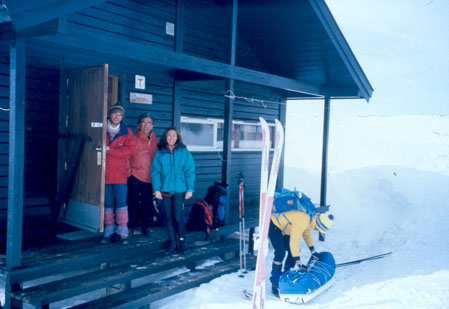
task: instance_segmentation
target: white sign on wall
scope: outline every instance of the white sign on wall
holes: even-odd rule
[[[151,94],[132,92],[130,92],[129,102],[132,103],[151,104],[152,104],[152,96]]]
[[[141,75],[135,75],[135,88],[138,89],[145,89],[145,76]]]
[[[173,36],[175,35],[175,27],[174,23],[168,22],[166,22],[166,34]]]

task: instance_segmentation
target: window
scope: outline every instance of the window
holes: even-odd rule
[[[182,117],[181,120],[181,131],[180,131],[183,141],[190,149],[195,150],[208,150],[217,148],[217,140],[216,136],[217,132],[217,122],[212,120],[206,119],[194,119]],[[221,139],[221,148],[223,143],[222,138]]]
[[[220,119],[192,118],[188,117],[181,117],[181,135],[185,144],[188,146],[189,150],[196,151],[221,151],[223,148],[224,126],[224,121]],[[231,143],[232,151],[249,151],[260,150],[262,145],[262,132],[260,124],[255,122],[249,122],[234,120],[232,126],[232,132]],[[271,143],[271,148],[273,148],[274,142],[274,124],[269,124]]]

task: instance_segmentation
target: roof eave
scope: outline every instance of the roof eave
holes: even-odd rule
[[[359,88],[360,97],[365,99],[368,102],[372,95],[373,89],[369,81],[353,53],[349,45],[343,35],[324,0],[308,0],[320,20],[324,28],[346,66],[358,88]],[[329,92],[330,97],[334,95]]]

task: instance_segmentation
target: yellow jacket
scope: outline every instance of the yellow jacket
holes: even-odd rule
[[[301,235],[309,248],[314,245],[311,230],[315,227],[316,221],[316,217],[315,215],[311,221],[310,217],[307,213],[297,210],[291,210],[280,214],[276,217],[273,213],[271,216],[271,221],[282,231],[283,235],[289,235],[290,237],[289,248],[290,246],[290,251],[293,257],[300,257],[300,246],[299,246]]]

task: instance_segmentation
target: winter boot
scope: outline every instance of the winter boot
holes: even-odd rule
[[[188,249],[186,245],[185,240],[179,240],[179,250],[182,254],[183,253],[188,251]]]
[[[272,291],[275,296],[279,297],[279,280],[282,273],[282,265],[280,265],[273,263],[272,265],[272,269],[271,274],[270,281],[272,284]]]
[[[170,242],[169,246],[166,252],[166,255],[171,255],[176,254],[178,250],[177,249],[176,243],[172,242]]]
[[[112,242],[111,237],[111,236],[107,237],[103,237],[103,238],[100,242],[100,244],[108,244]]]
[[[128,245],[129,243],[128,237],[120,235],[119,238],[119,240],[120,244],[124,245]]]
[[[272,286],[272,293],[275,297],[280,298],[279,292],[279,288],[277,286],[273,285]]]

